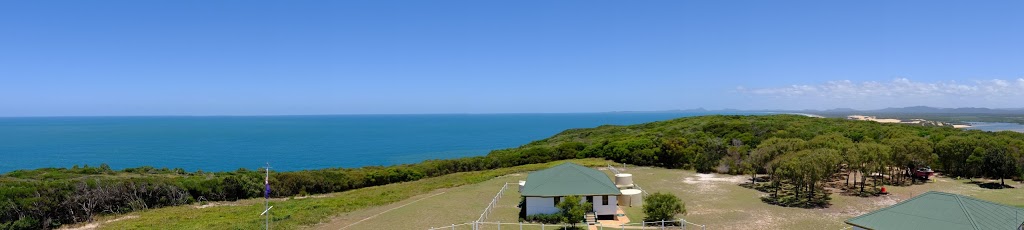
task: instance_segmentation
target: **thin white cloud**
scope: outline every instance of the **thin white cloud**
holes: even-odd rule
[[[840,99],[867,99],[881,97],[915,98],[928,97],[957,97],[986,98],[1024,96],[1024,77],[1012,80],[995,79],[974,81],[970,83],[960,83],[955,81],[933,82],[918,82],[905,78],[898,78],[885,82],[870,81],[856,82],[848,80],[830,81],[821,84],[807,85],[794,85],[778,87],[758,88],[737,87],[736,91],[745,94],[780,97],[818,97]]]

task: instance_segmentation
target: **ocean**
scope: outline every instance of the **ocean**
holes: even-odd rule
[[[112,117],[46,117],[0,118],[0,174],[15,170],[49,167],[97,166],[104,162],[115,169],[144,166],[180,168],[190,171],[231,171],[241,168],[255,169],[269,162],[274,170],[291,171],[295,170],[414,163],[429,159],[445,159],[485,155],[492,150],[515,147],[554,135],[568,128],[587,128],[607,124],[626,125],[708,114],[700,113],[603,113],[547,114],[351,115],[302,116]]]

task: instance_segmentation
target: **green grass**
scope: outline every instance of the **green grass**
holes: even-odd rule
[[[367,208],[386,205],[429,193],[436,190],[480,183],[505,175],[548,168],[565,161],[559,161],[543,164],[536,164],[484,171],[458,173],[415,181],[360,189],[327,195],[327,197],[299,199],[277,199],[270,201],[273,206],[273,229],[294,229],[323,222],[337,215]],[[203,208],[192,205],[155,209],[116,216],[108,216],[100,218],[100,223],[126,216],[138,216],[133,218],[114,221],[100,225],[100,229],[257,229],[262,227],[263,220],[259,215],[263,208],[263,199],[250,199],[234,202],[230,202],[225,205]],[[606,165],[608,161],[596,159],[570,160],[585,165]],[[485,197],[493,197],[499,187],[487,186],[480,196]],[[467,209],[478,214],[483,207]],[[476,220],[475,216],[468,220],[461,220],[457,222]],[[459,201],[471,199],[455,199],[455,206]],[[487,198],[483,206],[491,199]]]
[[[527,171],[540,170],[562,162],[549,163],[486,171],[462,173],[404,183],[367,188],[332,194],[331,197],[282,200],[274,201],[274,228],[283,229],[309,228],[334,229],[352,225],[349,229],[424,229],[474,221],[504,183],[525,179]],[[939,177],[929,183],[905,187],[889,187],[890,196],[864,198],[833,194],[830,208],[812,209],[782,207],[763,203],[758,199],[765,193],[739,186],[747,176],[711,175],[700,175],[692,171],[645,167],[629,167],[625,172],[634,174],[634,181],[650,192],[662,192],[674,194],[683,200],[689,213],[681,217],[691,222],[707,225],[709,229],[735,229],[754,228],[777,229],[839,229],[845,227],[844,220],[901,201],[928,191],[940,191],[962,194],[1000,203],[1024,207],[1024,187],[1014,182],[1015,189],[985,189],[961,180]],[[230,203],[237,206],[221,206],[199,209],[194,206],[165,208],[126,214],[140,217],[103,224],[101,228],[120,229],[261,229],[261,219],[257,216],[262,210],[262,199],[252,199]],[[517,222],[519,195],[515,184],[510,184],[496,209],[486,221]],[[644,216],[640,206],[623,208],[634,224],[640,222]],[[573,161],[592,166],[604,166],[609,161],[589,159]],[[503,225],[502,229],[518,229],[518,225]],[[102,217],[101,222],[126,215]],[[498,229],[492,224],[481,229]],[[455,229],[471,229],[468,225]],[[528,226],[523,229],[540,229]]]

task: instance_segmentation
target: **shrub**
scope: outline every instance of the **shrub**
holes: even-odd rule
[[[672,220],[678,214],[686,214],[685,204],[684,204],[674,195],[663,193],[655,193],[645,197],[643,204],[643,211],[646,216],[644,220],[647,221],[651,221]]]
[[[540,214],[528,215],[522,220],[525,222],[534,222],[548,224],[556,224],[560,223],[565,222],[565,217],[559,213],[555,213],[551,214]]]

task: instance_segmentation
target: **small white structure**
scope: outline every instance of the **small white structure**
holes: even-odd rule
[[[625,189],[621,190],[621,194],[618,199],[619,201],[619,206],[638,206],[642,205],[642,191],[638,189]]]
[[[518,183],[519,186],[518,189],[519,192],[522,193],[524,186],[525,188],[526,181],[520,180]]]
[[[631,188],[635,185],[633,185],[632,175],[627,173],[618,173],[620,174],[615,174],[615,183],[616,187],[620,189],[627,188]]]
[[[571,163],[565,163],[554,167],[529,174],[521,192],[525,200],[525,215],[558,213],[557,205],[565,196],[582,196],[581,202],[590,202],[598,219],[614,219],[617,209],[617,197],[622,194],[606,174],[596,170]]]

